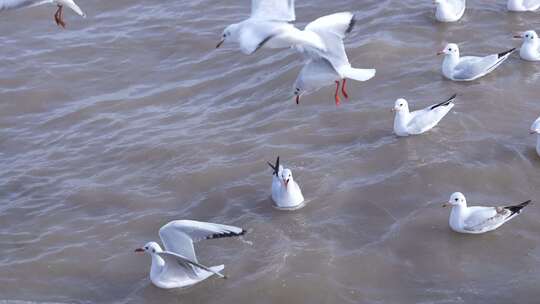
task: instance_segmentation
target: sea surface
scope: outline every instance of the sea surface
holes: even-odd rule
[[[53,23],[54,5],[0,14],[0,304],[54,303],[216,303],[253,304],[298,303],[446,304],[457,303],[539,303],[540,294],[540,159],[535,152],[536,137],[529,134],[529,127],[540,113],[540,64],[521,61],[516,53],[492,74],[471,83],[453,83],[440,76],[442,58],[435,55],[447,42],[458,42],[463,55],[484,55],[520,46],[520,41],[512,39],[513,32],[540,28],[538,13],[507,13],[505,1],[469,1],[464,19],[452,25],[435,23],[432,1],[296,0],[297,25],[301,27],[318,17],[345,10],[355,11],[359,22],[344,42],[354,67],[377,68],[377,76],[368,82],[348,82],[350,98],[335,107],[332,85],[303,97],[299,106],[294,103],[292,86],[303,60],[291,50],[261,50],[250,56],[243,55],[233,43],[214,49],[224,27],[248,17],[251,3],[246,0],[113,0],[79,0],[89,18],[83,19],[66,9],[67,30],[61,30]],[[249,232],[243,237],[200,242],[196,247],[201,263],[211,266],[225,263],[227,280],[212,278],[186,290],[161,290],[149,281],[150,258],[132,251],[150,241],[159,241],[158,229],[170,220],[189,219],[241,226]],[[470,204],[503,205],[532,199],[536,204],[496,231],[483,235],[459,235],[448,228],[449,209],[440,207],[454,191],[464,192]],[[398,138],[392,134],[394,100],[403,96],[415,110],[444,100],[457,92],[456,107],[434,130],[421,136]],[[290,213],[273,209],[270,197],[271,170],[266,163],[278,156],[292,170],[308,201],[304,208]]]

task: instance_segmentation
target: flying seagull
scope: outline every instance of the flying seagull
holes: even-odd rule
[[[45,4],[57,4],[57,10],[54,15],[54,19],[57,25],[65,29],[66,24],[63,18],[63,9],[64,5],[72,9],[76,13],[84,18],[86,17],[86,15],[73,0],[0,0],[0,12],[8,10],[15,9],[31,7],[37,6]]]

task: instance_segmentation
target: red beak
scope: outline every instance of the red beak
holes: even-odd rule
[[[145,252],[146,251],[142,248],[138,248],[134,250],[134,252],[141,253],[141,252]]]
[[[444,51],[439,51],[435,54],[440,55],[444,54]]]
[[[519,39],[524,37],[520,35],[519,35],[514,35],[513,38],[518,38]]]
[[[284,180],[284,184],[286,188],[287,188],[289,180]]]

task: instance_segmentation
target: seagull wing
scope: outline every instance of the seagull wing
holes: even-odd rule
[[[39,5],[53,3],[53,0],[0,0],[0,12],[2,11],[21,8],[37,6]]]
[[[187,220],[179,220],[175,221],[172,221],[160,228],[159,233],[161,239],[166,250],[183,256],[193,262],[197,262],[197,260],[193,244],[201,240],[208,239],[227,237],[242,235],[246,232],[242,229],[237,227],[210,223]]]
[[[313,91],[332,83],[340,77],[335,70],[332,65],[327,59],[323,58],[315,58],[307,61],[307,62],[302,69],[299,74],[295,83],[295,87],[302,88],[307,92]]]
[[[502,207],[470,207],[470,214],[464,221],[464,229],[472,232],[479,233],[490,231],[495,229],[520,213],[522,209],[532,202],[529,200],[520,204]]]
[[[176,253],[167,251],[155,253],[160,256],[165,262],[164,269],[160,274],[160,280],[165,282],[170,281],[176,281],[185,280],[187,276],[192,279],[196,279],[199,277],[200,269],[213,273],[221,278],[225,278],[225,276],[210,267],[205,266],[199,263]]]
[[[261,20],[277,21],[281,21],[290,22],[295,21],[295,7],[294,0],[252,0],[251,13],[251,18]]]
[[[271,39],[284,30],[283,23],[278,22],[266,21],[257,21],[249,20],[253,22],[250,22],[242,27],[240,31],[239,42],[242,52],[249,55],[255,52]]]
[[[510,56],[515,50],[514,48],[498,54],[494,54],[483,57],[479,57],[471,56],[462,57],[460,61],[456,66],[452,75],[455,80],[473,80],[482,76],[483,76],[492,71],[496,68]]]
[[[525,0],[523,4],[528,10],[535,10],[539,8],[540,8],[540,0]]]
[[[308,24],[305,28],[306,31],[311,31],[320,36],[326,47],[326,52],[317,51],[321,56],[329,60],[336,71],[345,66],[350,66],[345,50],[343,42],[344,37],[351,31],[355,23],[354,14],[347,12],[343,12],[321,17]]]
[[[488,72],[490,67],[495,66],[497,62],[497,55],[495,54],[484,57],[480,57],[470,56],[462,57],[460,61],[456,66],[452,75],[454,79],[459,80],[472,80],[484,75]]]
[[[464,220],[464,229],[468,231],[479,233],[486,232],[495,229],[504,223],[508,218],[511,214],[511,211],[503,208],[495,207],[470,207],[470,213],[468,217]]]
[[[412,117],[407,127],[409,134],[421,134],[437,125],[440,120],[452,109],[454,105],[452,102],[456,97],[458,95],[454,94],[448,99],[440,103],[432,105],[423,109],[409,113],[413,116]]]

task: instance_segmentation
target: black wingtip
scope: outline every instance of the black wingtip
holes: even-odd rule
[[[511,49],[506,51],[498,54],[498,58],[504,57],[505,56],[515,51],[516,49],[517,48],[513,48]]]
[[[248,232],[244,229],[242,229],[242,231],[238,233],[233,232],[231,231],[222,233],[218,233],[214,234],[208,236],[207,239],[216,239],[230,237],[241,236],[247,233]]]
[[[448,106],[457,96],[457,94],[456,93],[451,96],[451,97],[444,101],[431,107],[430,110],[432,110],[438,107],[444,106]]]
[[[353,15],[349,23],[348,27],[345,32],[347,34],[349,34],[353,29],[357,21],[356,17],[353,13]]]
[[[275,165],[274,165],[269,162],[266,163],[271,167],[273,171],[273,175],[278,176],[279,166],[279,157],[278,155],[276,161]]]
[[[518,205],[510,206],[504,208],[511,211],[510,217],[511,216],[515,214],[519,214],[523,208],[530,204],[531,202],[531,200],[528,200]]]
[[[456,98],[457,97],[457,93],[455,93],[446,101],[450,101]]]

